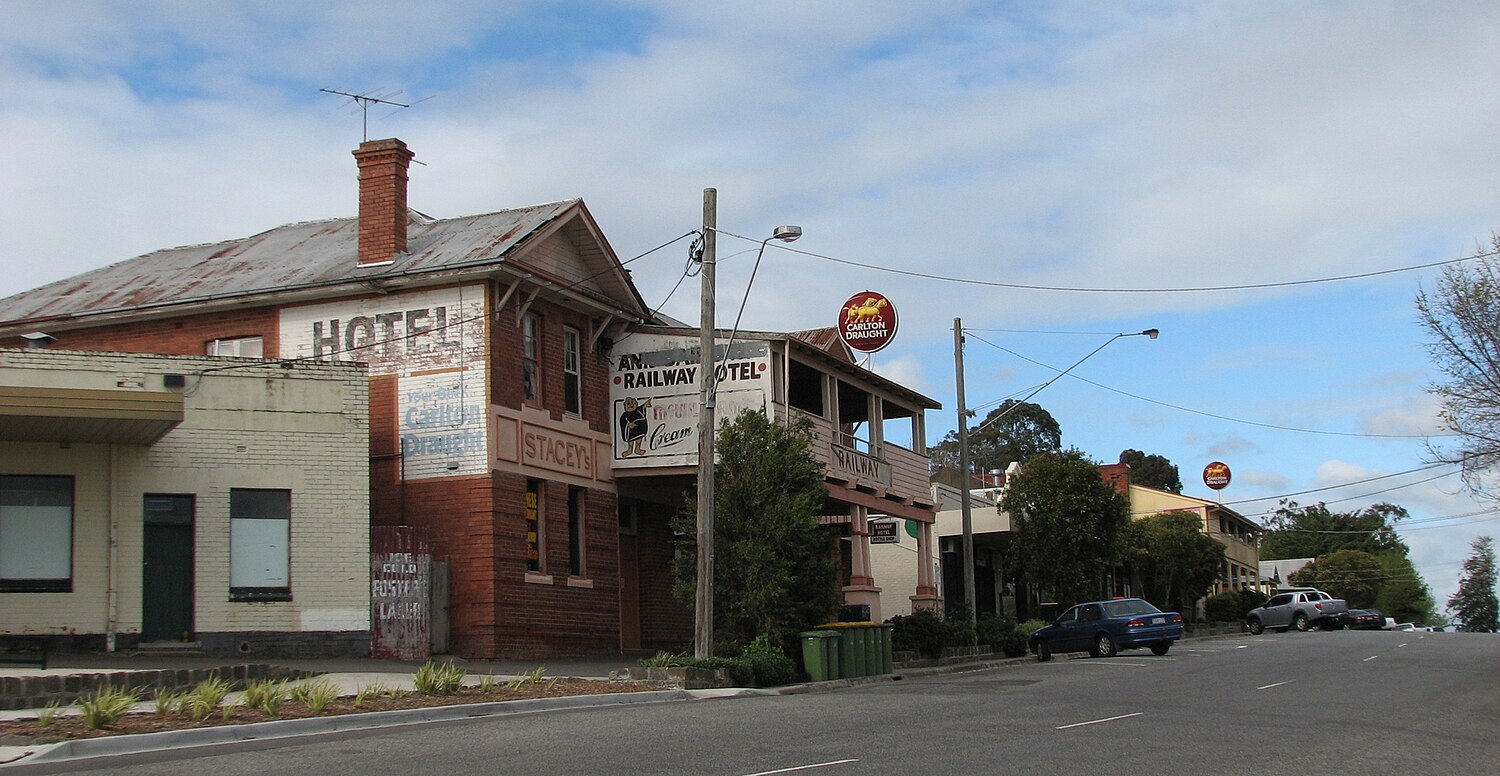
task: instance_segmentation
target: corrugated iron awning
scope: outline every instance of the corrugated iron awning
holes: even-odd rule
[[[184,401],[180,393],[17,386],[0,386],[0,440],[152,445],[183,421]]]

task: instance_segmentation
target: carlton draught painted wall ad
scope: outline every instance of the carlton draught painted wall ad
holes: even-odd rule
[[[615,429],[613,466],[617,468],[694,465],[698,462],[698,423],[700,415],[700,352],[698,338],[635,335],[617,346],[610,386]],[[716,348],[718,380],[716,424],[747,410],[766,410],[772,388],[769,349],[766,342],[735,342],[726,359],[722,342]]]
[[[485,327],[484,289],[481,285],[389,295],[368,299],[283,309],[280,318],[280,353],[284,356],[367,362],[371,376],[394,375],[398,378],[397,419],[406,480],[487,472],[487,373],[484,367]]]

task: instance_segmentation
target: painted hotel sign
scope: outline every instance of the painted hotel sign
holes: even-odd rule
[[[841,308],[838,330],[843,341],[853,350],[868,353],[876,352],[887,346],[896,335],[898,320],[896,310],[887,297],[877,292],[863,291],[849,298]]]
[[[618,468],[696,464],[700,410],[700,352],[695,339],[664,337],[642,337],[637,345],[642,350],[618,354],[611,376],[611,395],[615,432],[612,466]],[[717,372],[716,417],[721,422],[747,410],[766,410],[771,388],[769,348],[766,342],[735,343],[726,357],[723,344],[716,351]]]
[[[405,479],[417,479],[487,472],[487,375],[485,355],[485,297],[482,285],[397,294],[283,309],[280,314],[281,355],[288,357],[366,362],[371,376],[396,377],[397,424]]]

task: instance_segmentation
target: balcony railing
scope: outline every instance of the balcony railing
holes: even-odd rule
[[[853,439],[848,434],[836,429],[828,419],[777,403],[775,407],[776,419],[785,422],[788,417],[803,418],[811,423],[815,438],[813,453],[825,466],[827,479],[845,483],[851,487],[904,503],[930,504],[931,500],[928,475],[929,458],[890,442],[872,445],[863,440]]]

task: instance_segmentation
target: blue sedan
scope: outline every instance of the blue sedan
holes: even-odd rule
[[[1070,608],[1052,624],[1039,629],[1030,637],[1029,646],[1039,661],[1049,661],[1054,653],[1088,652],[1095,657],[1112,657],[1121,649],[1148,647],[1158,656],[1167,654],[1173,642],[1183,637],[1182,616],[1176,612],[1163,612],[1143,599],[1130,598],[1084,603]]]

